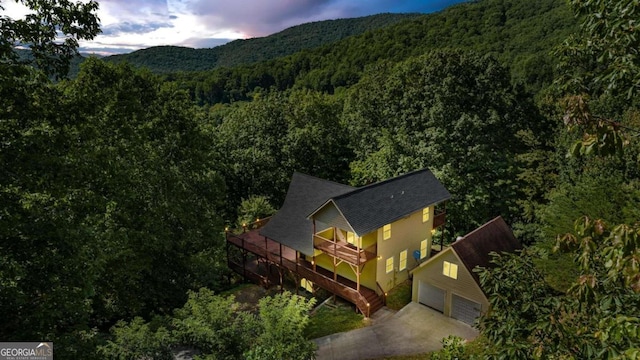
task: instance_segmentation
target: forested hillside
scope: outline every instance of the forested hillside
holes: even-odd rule
[[[125,54],[106,57],[105,61],[114,63],[127,62],[138,67],[145,67],[157,73],[184,72],[207,70],[222,67],[232,67],[266,61],[293,54],[306,49],[310,49],[335,42],[350,36],[356,35],[382,28],[402,21],[420,16],[419,14],[379,14],[364,17],[321,21],[295,26],[265,37],[233,41],[227,44],[207,49],[199,49],[171,46],[161,46],[144,49]]]
[[[63,73],[75,50],[75,40],[93,38],[99,29],[93,4],[58,3],[51,9],[35,5],[33,22],[6,22],[0,29],[0,277],[0,337],[5,341],[45,339],[56,343],[56,359],[137,358],[171,359],[173,349],[189,346],[214,359],[310,358],[314,346],[302,335],[313,302],[286,293],[262,299],[259,313],[242,311],[232,297],[217,296],[242,281],[227,268],[223,230],[269,214],[280,207],[293,171],[359,186],[421,168],[429,168],[451,192],[444,233],[437,233],[449,242],[501,214],[526,246],[520,254],[495,256],[496,268],[478,270],[492,308],[480,322],[482,359],[574,358],[579,359],[635,359],[640,352],[640,249],[640,142],[640,62],[637,57],[640,5],[631,0],[560,1],[485,0],[465,4],[270,61],[203,72],[159,74],[124,63],[114,64],[97,59],[86,60],[76,78],[53,83],[52,76]],[[12,44],[32,37],[40,33],[32,54],[40,66],[36,69],[22,63]],[[62,29],[70,40],[53,46],[56,29]],[[50,9],[70,16],[51,19]]]
[[[407,20],[385,28],[350,37],[336,43],[305,51],[286,57],[253,65],[205,72],[171,75],[167,78],[177,81],[181,87],[189,90],[199,104],[210,104],[250,99],[253,93],[262,89],[276,89],[280,91],[291,88],[304,88],[332,93],[338,88],[350,86],[358,82],[365,68],[381,61],[397,62],[438,49],[465,49],[493,55],[509,67],[514,82],[521,84],[529,91],[537,92],[552,81],[557,60],[549,52],[575,30],[578,23],[563,0],[545,0],[530,2],[511,0],[488,0],[456,5],[441,12]]]

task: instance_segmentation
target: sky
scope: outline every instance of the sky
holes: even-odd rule
[[[266,36],[303,23],[323,20],[358,17],[382,13],[408,13],[412,12],[427,13],[438,11],[448,6],[465,0],[98,0],[99,6],[98,14],[103,32],[91,41],[80,42],[80,51],[84,53],[94,53],[102,55],[125,53],[148,47],[163,45],[185,46],[195,48],[208,48],[221,45],[232,40]],[[29,10],[13,1],[0,1],[5,9],[3,13],[15,19],[23,17]]]

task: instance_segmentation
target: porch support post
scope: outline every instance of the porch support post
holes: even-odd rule
[[[242,241],[242,247],[243,265],[243,276],[246,281],[247,277],[247,273],[246,275],[247,269],[246,271],[247,257],[247,251],[245,247],[245,241],[243,236]]]
[[[334,281],[337,281],[337,244],[336,233],[338,230],[338,229],[334,227],[333,238],[334,246],[333,263]]]
[[[263,236],[265,243],[265,254],[264,252],[265,258],[266,280],[266,289],[270,286],[269,282],[271,271],[269,260],[268,245],[268,241],[266,236]]]
[[[333,229],[333,241],[334,245],[333,264],[333,279],[336,283],[337,281],[337,243],[336,234],[338,230],[335,226]],[[335,305],[336,301],[336,295],[334,292],[333,297],[333,302]]]
[[[356,237],[356,236],[355,232],[354,235],[356,243],[357,252],[356,277],[356,289],[359,293],[360,289],[360,271],[361,273],[360,266],[360,258],[361,254],[360,253],[361,249],[360,244],[361,240],[360,237]]]
[[[268,249],[268,240],[266,236],[263,236],[265,243],[265,257],[268,261],[269,260]]]
[[[312,219],[313,230],[312,239],[312,248],[313,252],[312,261],[312,268],[315,273],[316,270],[315,251],[315,242],[316,228],[316,224],[315,219]]]
[[[300,278],[298,270],[299,256],[299,254],[297,250],[295,252],[295,270],[294,279],[296,283],[295,285],[296,291],[296,295],[298,295],[300,285]]]
[[[280,242],[279,246],[280,256],[280,272],[279,270],[280,277],[280,281],[281,291],[283,291],[283,274],[284,268],[283,268],[282,249],[282,245]]]

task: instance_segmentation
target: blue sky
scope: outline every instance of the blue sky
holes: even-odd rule
[[[416,12],[427,13],[437,11],[463,0],[275,0],[98,0],[100,7],[98,12],[103,33],[90,42],[81,42],[81,51],[98,53],[103,55],[128,52],[157,45],[173,45],[200,48],[217,46],[232,40],[266,36],[296,25],[308,22],[331,19],[357,17],[387,12],[399,13]],[[14,2],[0,0],[5,8],[5,13],[12,17],[17,18],[24,16],[27,10]]]

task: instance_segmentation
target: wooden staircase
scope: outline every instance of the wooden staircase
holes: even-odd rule
[[[384,306],[383,298],[375,293],[375,291],[368,289],[367,288],[365,292],[361,287],[361,293],[362,293],[369,304],[369,314],[373,314]],[[363,314],[367,314],[364,311]],[[362,313],[362,309],[360,309],[361,311]]]

